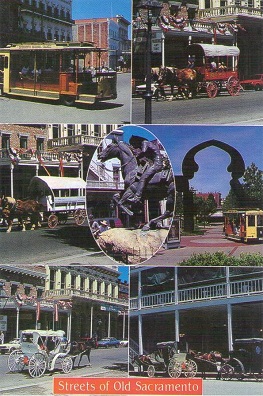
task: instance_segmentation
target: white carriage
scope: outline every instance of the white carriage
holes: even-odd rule
[[[71,356],[69,356],[70,348],[70,344],[66,340],[64,331],[60,330],[55,331],[49,330],[25,330],[21,332],[20,341],[21,349],[15,350],[9,355],[8,362],[8,367],[11,372],[22,372],[22,370],[27,368],[31,377],[42,377],[46,371],[52,371],[60,366],[64,373],[69,373],[73,367],[73,361]]]
[[[86,184],[84,180],[80,178],[47,176],[34,176],[31,180],[29,187],[29,193],[30,197],[36,199],[43,207],[44,219],[47,219],[48,225],[51,228],[55,228],[59,224],[65,224],[69,216],[72,216],[77,225],[82,225],[86,219],[85,200],[85,196]]]

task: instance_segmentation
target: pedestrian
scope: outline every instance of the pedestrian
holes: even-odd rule
[[[0,336],[0,344],[4,344],[4,335],[3,331],[1,331]]]
[[[100,227],[97,221],[94,220],[94,217],[91,213],[89,216],[89,223],[91,231],[94,236],[96,236],[99,232]]]
[[[99,232],[100,234],[110,229],[106,220],[104,220],[100,222]]]

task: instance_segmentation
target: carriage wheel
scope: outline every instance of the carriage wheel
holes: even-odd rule
[[[207,94],[209,98],[215,98],[217,96],[218,92],[218,87],[216,83],[214,82],[210,82],[207,84],[206,91],[207,89]]]
[[[235,96],[239,94],[240,88],[241,88],[239,80],[236,77],[232,76],[228,78],[227,85],[227,89],[229,93],[231,96]]]
[[[231,364],[234,370],[234,377],[238,379],[239,380],[243,380],[245,375],[245,371],[244,366],[241,361],[235,358],[234,357],[231,361]]]
[[[49,216],[48,219],[48,227],[51,228],[55,228],[58,224],[58,217],[54,214],[53,214]]]
[[[221,369],[221,376],[223,380],[228,380],[228,381],[232,379],[234,374],[234,368],[229,364],[224,364]]]
[[[149,365],[147,369],[148,378],[149,377],[151,378],[154,377],[155,373],[155,367],[153,365]]]
[[[180,363],[172,359],[173,360],[170,360],[168,367],[168,373],[171,378],[179,378],[182,372],[182,368]]]
[[[83,209],[77,209],[74,213],[74,219],[76,224],[78,225],[82,225],[84,222],[86,218],[86,211]]]
[[[41,353],[36,353],[30,358],[29,363],[29,373],[31,377],[40,377],[45,373],[47,366],[47,362],[45,356]]]
[[[190,378],[192,378],[196,376],[197,372],[197,366],[196,362],[190,359],[185,362],[185,366],[184,373],[185,377]]]
[[[23,351],[15,350],[9,355],[8,360],[8,367],[11,372],[21,372],[23,369],[25,365],[24,360],[24,356],[22,352]]]
[[[68,373],[72,370],[73,366],[73,361],[71,357],[69,356],[67,356],[63,359],[62,364],[62,369],[63,373]]]

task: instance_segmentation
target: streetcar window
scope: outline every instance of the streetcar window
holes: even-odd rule
[[[263,226],[263,215],[258,215],[257,218],[257,225],[259,226]]]
[[[248,218],[248,226],[255,226],[255,215],[249,215],[247,216]]]

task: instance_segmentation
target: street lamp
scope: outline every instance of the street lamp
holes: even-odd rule
[[[144,98],[145,98],[145,124],[152,124],[152,100],[151,77],[151,51],[152,25],[155,24],[160,14],[160,12],[163,7],[157,0],[141,0],[137,6],[142,22],[147,26],[146,49],[146,90]]]

